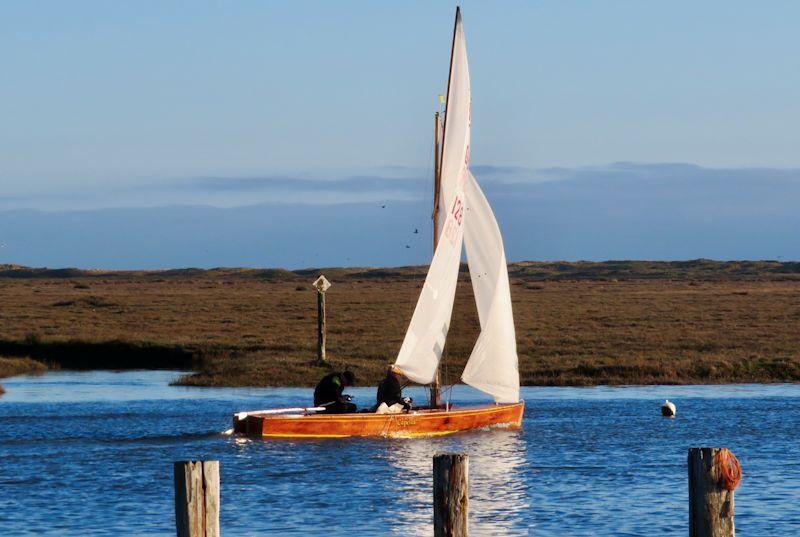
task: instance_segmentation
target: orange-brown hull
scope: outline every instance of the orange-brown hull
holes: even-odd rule
[[[423,410],[400,414],[379,414],[367,413],[345,414],[277,415],[250,414],[241,419],[234,415],[233,424],[235,433],[267,438],[326,438],[361,437],[419,437],[445,435],[464,431],[490,427],[520,428],[525,402],[516,403],[454,410]]]

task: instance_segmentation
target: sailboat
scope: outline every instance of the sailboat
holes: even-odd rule
[[[303,437],[320,438],[360,436],[407,437],[433,436],[491,427],[519,428],[525,404],[519,398],[519,378],[514,325],[506,260],[501,234],[491,207],[469,168],[471,120],[471,91],[465,39],[460,11],[456,11],[441,147],[438,143],[441,123],[437,112],[435,124],[436,131],[434,207],[434,254],[413,315],[393,368],[411,381],[432,387],[430,406],[399,414],[356,413],[348,414],[320,414],[321,408],[290,408],[236,413],[233,419],[234,433],[270,438]],[[469,408],[442,405],[438,370],[449,328],[463,248],[466,254],[481,330],[461,377],[465,383],[491,396],[495,403]]]

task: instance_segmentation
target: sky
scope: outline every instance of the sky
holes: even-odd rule
[[[432,158],[432,115],[446,86],[454,4],[449,2],[45,2],[0,3],[0,263],[116,267],[252,265],[300,266],[333,264],[426,262],[429,255],[421,245],[417,252],[398,234],[399,253],[374,254],[364,245],[385,243],[376,235],[368,241],[344,223],[345,214],[365,214],[389,202],[400,229],[425,229]],[[800,56],[796,28],[800,5],[793,2],[461,2],[473,85],[472,163],[496,210],[512,259],[600,259],[619,254],[629,258],[748,257],[800,259],[794,232],[800,224],[790,207],[797,202],[800,162]],[[245,233],[226,219],[232,214],[253,214],[246,230],[258,229],[267,245],[276,233],[304,232],[314,207],[331,219],[313,221],[337,233],[327,254],[295,249],[257,253],[227,236],[177,256],[176,248],[209,217],[231,233]],[[539,218],[503,197],[549,201],[545,212],[563,223],[538,237],[526,232]],[[133,214],[165,217],[141,219],[142,241],[119,231],[112,250],[105,247],[103,226]],[[669,228],[653,242],[630,205],[653,206]],[[576,230],[585,213],[595,215],[589,226],[609,233],[585,244]],[[609,211],[576,211],[574,201],[590,195]],[[747,221],[760,240],[751,242],[730,231]],[[169,217],[179,206],[201,220],[179,224]],[[277,228],[265,206],[293,224],[287,230]],[[72,232],[65,222],[82,217],[89,224]],[[654,172],[659,188],[649,187]]]

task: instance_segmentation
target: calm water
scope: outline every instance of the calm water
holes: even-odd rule
[[[471,523],[473,535],[687,535],[687,503],[686,448],[701,445],[730,447],[741,460],[745,475],[736,495],[736,525],[741,535],[800,535],[800,385],[703,387],[525,388],[522,394],[527,403],[523,430],[477,432],[436,439],[390,440],[260,441],[237,439],[220,433],[230,427],[230,415],[237,410],[308,404],[312,391],[297,389],[207,389],[168,387],[176,372],[54,372],[41,377],[19,377],[2,381],[8,392],[0,399],[0,534],[174,534],[172,460],[219,459],[221,463],[223,533],[227,535],[432,535],[431,456],[446,449],[470,454]],[[678,403],[678,419],[661,419],[658,408],[665,397]],[[480,395],[466,388],[454,393],[454,401],[481,401]],[[355,389],[356,401],[366,405],[373,400],[372,389]],[[423,399],[421,390],[410,394]]]

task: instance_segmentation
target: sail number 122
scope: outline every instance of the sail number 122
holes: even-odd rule
[[[453,202],[452,207],[450,212],[453,218],[448,218],[444,230],[445,235],[452,244],[455,242],[455,231],[461,226],[463,217],[464,208],[463,201],[457,195]]]

